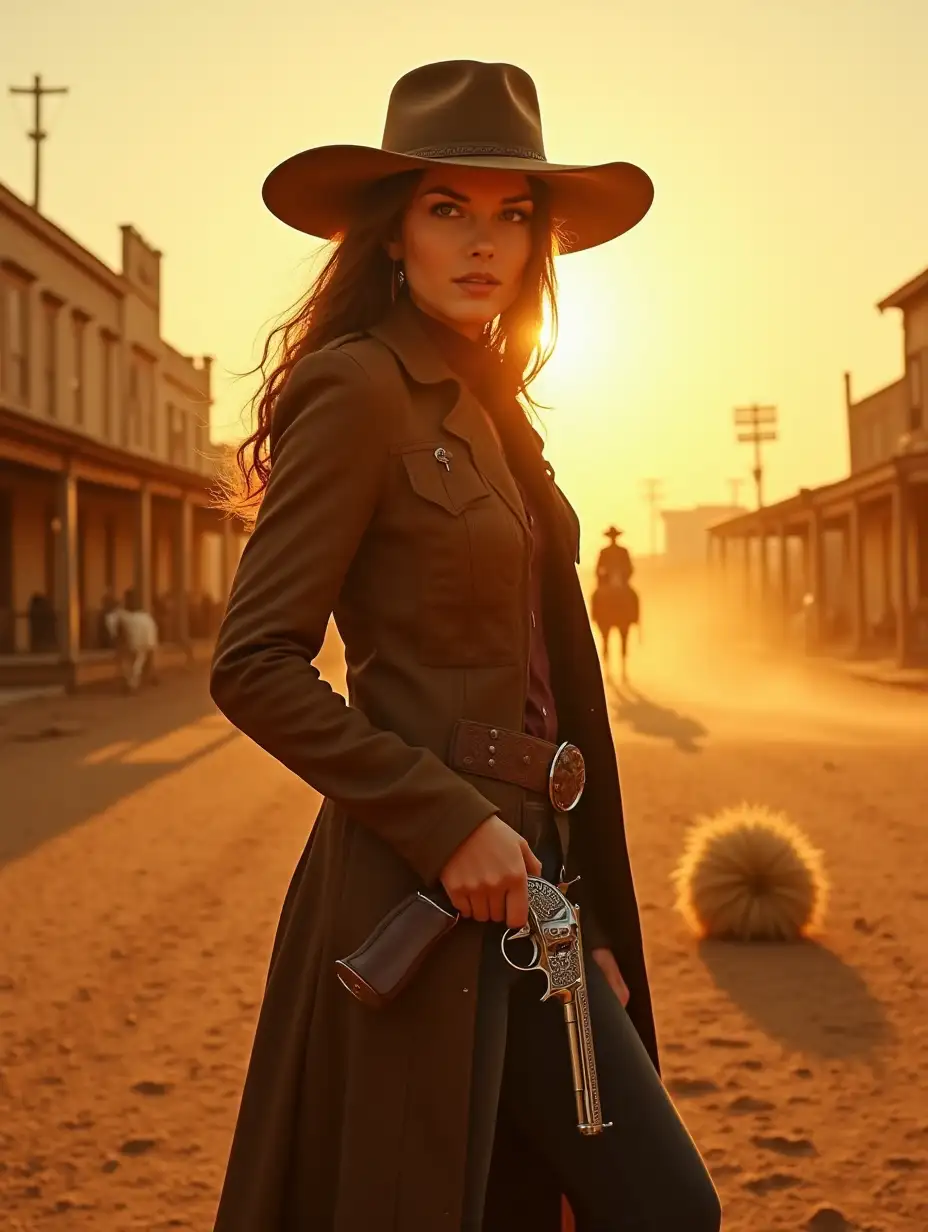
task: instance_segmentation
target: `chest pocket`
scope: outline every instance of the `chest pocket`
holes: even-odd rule
[[[405,501],[405,533],[417,580],[416,637],[420,662],[433,666],[494,666],[511,663],[518,652],[519,613],[518,584],[523,569],[524,548],[516,518],[476,468],[465,445],[430,443],[404,449],[399,455],[407,491]]]
[[[444,446],[425,445],[404,451],[402,458],[410,484],[417,495],[454,515],[460,514],[475,502],[490,496],[490,489],[468,458],[464,457],[463,447],[457,451]]]

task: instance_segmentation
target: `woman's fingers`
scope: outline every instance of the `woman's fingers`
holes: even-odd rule
[[[541,875],[542,871],[542,864],[526,841],[522,838],[521,843],[521,849],[523,861],[527,875],[536,877]]]

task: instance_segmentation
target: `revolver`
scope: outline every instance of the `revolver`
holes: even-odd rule
[[[613,1123],[603,1121],[595,1059],[580,923],[580,908],[569,901],[565,893],[571,883],[553,884],[542,877],[528,877],[529,922],[521,929],[507,929],[501,941],[502,956],[512,968],[521,971],[541,970],[548,986],[540,1000],[554,999],[561,1003],[568,1037],[578,1128],[582,1135],[596,1135]],[[532,959],[524,965],[515,962],[508,951],[510,944],[521,939],[527,939],[533,947]]]
[[[612,1124],[603,1121],[594,1051],[582,943],[579,907],[571,903],[564,893],[572,883],[553,884],[542,877],[528,877],[529,921],[522,929],[507,929],[501,941],[502,955],[511,968],[521,971],[542,970],[548,987],[541,999],[561,1001],[567,1031],[579,1133],[594,1136]],[[430,895],[420,891],[408,896],[388,914],[354,953],[335,962],[338,979],[356,999],[373,1009],[389,1004],[404,989],[441,938],[458,922],[459,914],[441,889]],[[513,960],[507,948],[526,938],[533,948],[532,959],[524,966]]]

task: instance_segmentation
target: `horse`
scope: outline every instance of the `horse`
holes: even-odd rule
[[[627,679],[627,653],[629,632],[632,625],[637,625],[640,633],[640,601],[636,590],[627,582],[617,584],[602,581],[593,593],[591,605],[592,618],[601,636],[604,662],[608,671],[610,663],[611,630],[617,629],[620,635],[622,676],[623,681]]]
[[[129,610],[123,606],[118,605],[109,607],[104,616],[107,629],[116,649],[116,655],[126,690],[130,692],[136,692],[145,678],[154,683],[155,656],[158,645],[158,632],[156,623],[149,613],[139,610]]]

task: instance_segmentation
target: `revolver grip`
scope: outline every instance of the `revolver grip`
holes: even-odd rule
[[[380,1008],[388,1004],[405,988],[436,944],[457,922],[460,915],[451,907],[445,908],[420,891],[405,898],[385,917],[362,945],[354,953],[335,962],[337,977],[353,996],[370,1008]]]

